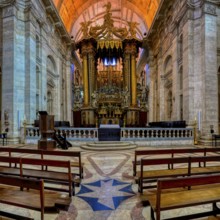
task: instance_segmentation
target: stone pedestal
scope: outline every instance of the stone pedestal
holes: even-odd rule
[[[94,109],[93,108],[85,107],[83,109],[82,107],[81,116],[81,122],[82,126],[87,127],[95,127],[96,124],[95,117]]]
[[[139,109],[137,108],[129,108],[129,110],[127,112],[126,124],[129,128],[131,126],[133,127],[137,126],[139,123]]]

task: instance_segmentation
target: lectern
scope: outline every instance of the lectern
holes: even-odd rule
[[[50,150],[55,148],[56,147],[56,143],[54,139],[53,140],[54,132],[54,115],[47,115],[49,114],[45,111],[39,111],[40,118],[39,123],[39,128],[41,136],[41,138],[38,142],[38,149],[40,149],[45,150],[50,149]]]

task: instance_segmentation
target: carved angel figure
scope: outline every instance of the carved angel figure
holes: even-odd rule
[[[80,23],[82,32],[83,33],[83,37],[87,37],[90,35],[88,33],[89,29],[89,25],[93,22],[89,21],[85,21],[87,22],[82,22]]]
[[[137,29],[137,25],[140,23],[134,22],[128,22],[129,28],[129,30],[131,38],[135,38],[136,37]]]

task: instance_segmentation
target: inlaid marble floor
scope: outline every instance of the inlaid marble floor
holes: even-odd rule
[[[137,186],[132,175],[132,161],[134,157],[134,150],[127,150],[125,151],[106,151],[102,152],[94,151],[82,151],[82,160],[84,163],[84,178],[80,187],[76,187],[76,195],[72,197],[72,202],[69,207],[68,211],[62,211],[56,214],[45,214],[45,219],[48,220],[146,220],[150,220],[150,211],[148,207],[143,207],[142,202],[142,196],[138,193]],[[8,211],[30,217],[30,216],[37,220],[40,218],[40,213],[35,211],[0,204],[0,210]],[[181,212],[192,212],[201,209],[203,210],[209,208],[208,206],[202,206],[191,209],[184,210],[175,210],[175,215]],[[81,150],[77,147],[72,147],[68,149],[68,151]],[[164,216],[170,216],[170,212],[166,212]],[[22,145],[16,147],[28,147]],[[0,218],[0,220],[5,218]]]

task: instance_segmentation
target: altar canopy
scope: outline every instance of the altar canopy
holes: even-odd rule
[[[122,126],[139,126],[139,112],[145,112],[147,115],[147,96],[146,77],[144,73],[142,76],[137,76],[136,69],[136,60],[139,54],[142,44],[142,40],[137,37],[138,22],[127,22],[127,26],[115,27],[112,15],[111,3],[109,2],[104,5],[105,11],[104,19],[102,24],[95,25],[90,21],[81,22],[81,31],[83,34],[82,38],[77,42],[75,50],[79,53],[82,61],[82,72],[75,73],[74,84],[74,112],[81,112],[81,126],[97,126],[100,124],[116,124]]]

